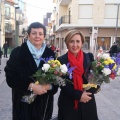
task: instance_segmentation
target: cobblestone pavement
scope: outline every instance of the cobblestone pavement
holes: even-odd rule
[[[1,83],[3,84],[0,85],[0,120],[12,120],[12,115],[11,110],[12,112],[12,107],[11,98],[12,100],[11,95],[11,90],[7,85],[5,81]]]
[[[11,90],[7,85],[5,79],[4,67],[6,63],[6,61],[9,59],[5,58],[2,58],[0,68],[1,71],[0,76],[0,120],[12,120],[11,113],[12,115],[11,111],[12,113],[12,107],[11,98],[12,100],[11,95]]]
[[[120,89],[120,77],[118,77],[114,80],[110,80],[112,81],[108,84],[103,84],[101,88],[101,91],[95,95],[96,101],[98,112],[99,120],[120,120]],[[5,76],[3,70],[4,67],[7,60],[3,58],[2,61],[2,66],[1,64],[0,69],[2,69],[2,73],[0,75],[0,120],[12,120],[11,115],[12,108],[11,97],[11,90],[7,85],[5,80]],[[57,115],[58,108],[57,107],[57,100],[59,95],[59,91],[55,96],[54,107],[53,113],[53,117],[56,117]]]
[[[120,120],[120,111],[119,113],[120,109],[120,77],[118,77],[114,80],[110,80],[112,81],[108,84],[105,84],[101,86],[101,91],[95,95],[96,99],[97,106],[98,112],[99,120]]]

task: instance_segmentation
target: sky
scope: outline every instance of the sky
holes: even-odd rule
[[[43,23],[43,16],[46,15],[47,12],[52,12],[54,8],[53,0],[26,0],[27,6],[26,5],[27,11],[27,15],[26,13],[28,21],[28,25],[33,22],[37,22],[36,21]]]

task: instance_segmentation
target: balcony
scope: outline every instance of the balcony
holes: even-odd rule
[[[7,20],[14,19],[14,14],[9,12],[6,12],[5,10],[5,19]]]
[[[5,2],[8,2],[14,4],[14,0],[5,0]]]
[[[64,24],[70,24],[71,22],[71,16],[69,15],[66,15],[62,16],[59,20],[59,25]]]
[[[12,33],[13,31],[12,26],[13,25],[9,23],[5,23],[5,32],[8,33]]]
[[[60,5],[69,5],[72,0],[59,0]]]
[[[11,5],[15,5],[15,4],[14,0],[4,0],[4,4]]]
[[[6,11],[5,12],[5,19],[10,20],[11,18],[11,13]]]

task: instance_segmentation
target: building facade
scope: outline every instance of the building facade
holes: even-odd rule
[[[46,29],[46,34],[45,41],[48,46],[49,47],[51,43],[49,38],[50,38],[51,25],[49,25],[49,22],[51,18],[50,18],[52,13],[50,11],[49,13],[45,13],[47,14],[43,16],[43,24],[45,25]]]
[[[2,48],[5,41],[7,41],[8,47],[11,49],[15,47],[16,47],[22,43],[22,40],[24,36],[24,34],[22,34],[23,28],[26,29],[27,23],[26,14],[25,7],[26,9],[25,2],[24,4],[21,0],[22,4],[22,8],[21,5],[20,3],[19,5],[19,2],[15,0],[16,1],[12,0],[1,0],[1,5],[0,3],[1,11],[1,29],[0,44]]]
[[[96,50],[100,48],[101,45],[104,50],[109,50],[109,49],[113,43],[113,42],[117,42],[119,45],[120,47],[120,11],[119,7],[120,5],[120,1],[118,0],[66,0],[53,0],[53,1],[56,5],[56,9],[54,12],[54,21],[55,22],[51,21],[52,25],[53,34],[55,34],[55,38],[54,43],[57,45],[55,46],[59,45],[61,49],[61,54],[63,54],[66,49],[65,43],[64,42],[64,38],[67,31],[73,29],[77,29],[81,31],[85,36],[85,42],[83,48],[83,49],[87,49],[94,53]]]

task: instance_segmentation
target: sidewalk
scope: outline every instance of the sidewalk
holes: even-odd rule
[[[0,71],[1,69],[0,78],[0,86],[5,79],[5,75],[4,68],[8,59],[9,58],[3,58],[3,56],[1,60]]]
[[[120,77],[118,77],[114,80],[110,80],[112,81],[108,84],[103,84],[101,87],[101,91],[99,93],[95,94],[96,101],[98,114],[99,118],[99,120],[120,120],[120,89]],[[0,119],[1,120],[11,120],[9,116],[11,116],[11,89],[6,85],[5,78],[4,67],[6,64],[7,58],[2,58],[2,65],[0,65],[0,69],[2,69],[0,76],[0,87],[1,91],[0,104],[0,111],[0,117],[1,115],[2,113],[2,118],[4,118],[5,119],[1,119],[1,116]],[[53,117],[54,119],[57,115],[58,110],[57,103],[59,94],[59,90],[55,96],[54,103]],[[4,99],[5,97],[6,95],[6,99]],[[8,118],[8,119],[6,118],[7,116]]]

